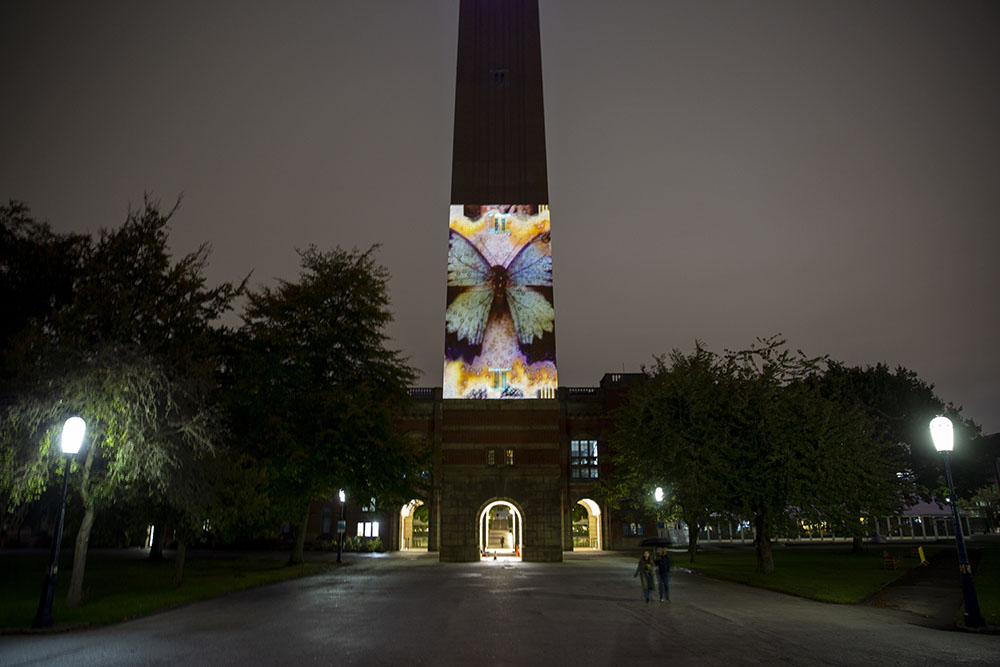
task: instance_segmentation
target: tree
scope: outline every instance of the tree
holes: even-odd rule
[[[617,507],[626,499],[648,496],[648,489],[661,485],[670,486],[672,506],[689,527],[689,557],[693,563],[697,550],[698,535],[710,517],[725,510],[725,478],[719,474],[724,467],[724,459],[731,444],[724,410],[728,399],[725,372],[718,357],[696,342],[696,350],[690,357],[675,349],[667,359],[658,356],[652,369],[644,369],[646,380],[632,389],[620,414],[611,440],[612,458],[615,473],[611,481],[602,483],[606,497]]]
[[[89,246],[89,238],[72,234],[62,235],[52,232],[48,225],[37,221],[30,215],[30,210],[23,202],[11,201],[7,206],[0,206],[0,301],[4,306],[4,316],[0,321],[0,379],[3,383],[1,397],[9,398],[11,385],[32,343],[37,342],[38,336],[25,330],[32,328],[41,329],[51,320],[52,314],[71,302],[73,286],[81,273],[83,256]]]
[[[35,327],[36,343],[21,361],[17,400],[7,407],[8,426],[4,432],[3,450],[21,452],[20,476],[10,484],[19,501],[30,500],[45,485],[43,474],[52,464],[50,445],[54,429],[69,414],[79,414],[88,422],[90,435],[79,473],[73,481],[84,507],[83,521],[77,536],[68,604],[74,606],[80,603],[89,536],[100,506],[138,494],[184,508],[191,497],[178,490],[178,484],[189,476],[201,457],[211,455],[223,438],[219,420],[209,398],[215,373],[216,332],[211,325],[240,289],[227,284],[207,289],[203,273],[209,252],[206,245],[174,262],[167,248],[167,224],[176,207],[164,216],[156,203],[147,197],[142,210],[130,212],[121,228],[102,232],[97,242],[84,244],[80,268],[73,276],[70,298],[46,316],[44,327]],[[41,444],[24,450],[24,442]]]
[[[739,444],[730,463],[731,507],[735,513],[753,518],[757,572],[769,573],[775,570],[770,536],[800,520],[845,524],[875,503],[900,501],[892,483],[894,472],[881,454],[885,446],[862,411],[825,397],[815,380],[827,362],[826,357],[808,358],[800,351],[792,354],[779,336],[759,340],[747,350],[726,353],[735,387],[730,405],[732,434]]]
[[[411,496],[409,488],[419,479],[420,453],[395,430],[393,419],[409,401],[407,388],[416,375],[397,351],[388,348],[384,328],[391,320],[387,293],[388,271],[374,261],[376,246],[364,252],[335,249],[325,253],[312,246],[300,252],[301,270],[298,282],[281,281],[276,288],[263,287],[249,294],[235,353],[230,362],[232,421],[258,463],[269,475],[268,493],[276,517],[296,523],[298,528],[289,563],[302,562],[309,505],[315,499],[330,497],[343,487],[355,498],[373,496],[384,502]]]
[[[892,456],[899,466],[898,471],[904,473],[913,481],[916,491],[926,497],[930,495],[944,497],[946,488],[941,461],[930,436],[929,421],[938,415],[948,416],[955,425],[957,442],[967,443],[967,447],[955,451],[952,461],[956,472],[957,491],[960,496],[967,497],[987,481],[988,466],[983,466],[979,426],[961,415],[961,410],[937,396],[932,385],[925,382],[914,372],[901,366],[893,370],[883,363],[865,367],[851,367],[838,363],[831,363],[822,380],[824,394],[839,400],[855,400],[866,412],[883,438],[895,444],[898,449]]]
[[[59,430],[57,426],[68,415],[80,415],[88,424],[87,442],[71,479],[82,503],[83,517],[75,542],[74,559],[67,604],[72,607],[80,604],[90,535],[99,509],[138,493],[148,497],[177,498],[183,496],[174,484],[195,472],[193,463],[203,456],[211,456],[220,435],[217,421],[198,395],[172,377],[147,354],[139,349],[113,345],[106,345],[62,360],[57,365],[64,372],[57,382],[41,385],[12,408],[8,417],[26,431],[44,430],[39,455],[50,466],[58,456],[52,449]]]
[[[697,534],[711,516],[728,515],[752,519],[758,572],[774,571],[771,536],[803,520],[852,527],[863,514],[900,503],[899,487],[887,445],[860,406],[823,395],[819,381],[826,360],[788,351],[782,338],[761,339],[748,349],[717,356],[698,345],[690,357],[674,350],[669,365],[660,357],[645,381],[632,389],[613,438],[616,496],[622,498],[659,480],[668,482],[692,535],[691,556],[697,548]]]
[[[71,301],[73,285],[81,271],[83,255],[90,240],[80,235],[58,235],[48,225],[35,220],[24,202],[11,201],[0,208],[0,301],[3,305],[3,316],[0,320],[0,406],[10,406],[19,394],[19,386],[29,362],[44,342],[44,334],[55,312]],[[0,512],[6,526],[8,518],[14,517],[13,525],[18,525],[29,505],[16,499],[24,497],[34,498],[39,496],[51,472],[37,455],[37,450],[12,445],[34,436],[36,440],[41,435],[22,432],[21,427],[5,419],[0,425]]]

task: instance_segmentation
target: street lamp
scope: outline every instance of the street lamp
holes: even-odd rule
[[[655,502],[657,503],[656,511],[657,531],[657,536],[662,537],[663,522],[661,520],[661,505],[665,495],[663,488],[658,486],[655,489],[653,494]]]
[[[346,516],[345,512],[346,502],[346,496],[345,492],[342,488],[339,492],[339,499],[341,506],[341,517],[338,523],[338,538],[337,563],[342,563],[342,552],[344,536],[346,529]]]
[[[953,449],[954,441],[952,422],[947,417],[939,416],[930,421],[930,429],[935,448],[943,455],[949,492],[949,503],[952,509],[959,564],[960,576],[965,613],[965,626],[972,628],[985,628],[985,621],[981,613],[975,590],[971,569],[966,550],[958,511],[950,466],[950,454]]]
[[[58,567],[58,560],[64,522],[68,482],[71,462],[75,454],[79,452],[86,432],[86,423],[80,417],[71,417],[64,422],[60,442],[61,450],[66,456],[63,485],[60,506],[51,548],[48,572],[46,576],[39,602],[38,610],[32,624],[36,628],[50,627],[53,623],[52,610]]]

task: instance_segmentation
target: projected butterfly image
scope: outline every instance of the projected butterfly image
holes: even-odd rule
[[[519,342],[523,344],[531,343],[533,338],[554,330],[554,310],[552,304],[540,293],[530,287],[552,286],[551,257],[548,253],[549,232],[539,234],[520,249],[508,266],[492,265],[472,243],[458,232],[450,231],[450,241],[448,283],[451,287],[469,287],[452,301],[446,312],[448,330],[473,344],[481,344],[488,320],[495,306],[508,309],[512,318]]]
[[[553,398],[556,386],[554,331],[555,316],[552,298],[552,266],[548,206],[518,205],[468,206],[452,206],[449,236],[448,274],[448,303],[446,311],[446,348],[444,394],[445,398]]]

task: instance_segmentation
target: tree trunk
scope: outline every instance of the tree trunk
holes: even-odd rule
[[[94,508],[92,504],[87,504],[75,543],[73,565],[66,605],[70,608],[78,607],[82,600],[82,589],[90,534],[94,521]]]
[[[854,536],[852,539],[852,554],[859,554],[864,553],[864,549],[862,541],[862,538],[858,536]]]
[[[765,518],[762,514],[755,514],[754,519],[755,534],[754,541],[757,563],[755,572],[767,574],[773,573],[774,569],[774,565],[773,554],[769,535],[767,530]]]
[[[175,569],[173,582],[174,586],[181,586],[183,579],[183,572],[185,563],[186,549],[186,541],[182,538],[178,538],[175,559]]]
[[[702,525],[698,524],[694,525],[692,531],[692,524],[688,522],[689,530],[689,543],[688,547],[689,561],[694,564],[697,552],[699,535]]]
[[[96,440],[90,443],[81,477],[80,495],[83,501],[84,515],[75,542],[73,564],[69,590],[67,596],[67,607],[72,608],[78,607],[82,600],[82,591],[90,533],[95,519],[95,508],[89,492],[89,476],[95,451],[98,445]]]
[[[161,521],[153,525],[153,536],[148,557],[149,561],[157,562],[164,560],[163,553],[166,531]]]
[[[296,565],[304,562],[304,546],[309,514],[309,506],[307,503],[303,519],[297,528],[296,537],[291,555],[287,565]]]

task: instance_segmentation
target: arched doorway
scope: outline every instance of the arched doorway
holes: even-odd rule
[[[601,531],[601,511],[599,505],[591,499],[585,498],[579,500],[574,506],[572,516],[572,537],[574,550],[602,550]]]
[[[511,557],[520,557],[523,543],[523,517],[520,511],[511,501],[498,500],[487,503],[479,513],[477,524],[477,530],[479,549],[482,554],[501,555]]]
[[[427,507],[422,500],[414,499],[402,506],[400,513],[400,533],[399,550],[404,551],[426,551],[428,544],[428,532],[429,520]]]

